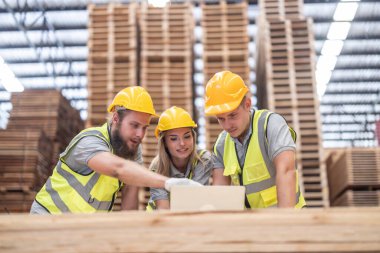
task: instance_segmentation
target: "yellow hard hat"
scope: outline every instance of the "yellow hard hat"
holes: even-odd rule
[[[173,106],[162,113],[159,119],[158,124],[155,130],[155,135],[158,139],[160,133],[163,131],[168,131],[166,130],[181,128],[186,127],[190,127],[194,128],[198,126],[197,125],[192,119],[189,113],[183,109],[179,107]]]
[[[240,76],[229,71],[223,71],[215,74],[208,82],[205,89],[205,115],[215,115],[232,111],[238,107],[242,100],[249,90]]]
[[[115,106],[119,106],[134,111],[147,113],[157,117],[160,116],[156,115],[152,100],[149,94],[143,87],[137,86],[133,86],[125,88],[117,93],[112,102],[108,108],[108,112],[112,112],[115,110]]]

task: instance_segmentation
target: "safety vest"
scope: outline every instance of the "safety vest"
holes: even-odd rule
[[[150,212],[157,209],[155,202],[156,201],[150,200],[149,200],[147,205],[146,207],[146,211],[149,212]],[[198,163],[198,160],[195,160],[192,165],[191,168],[191,170],[187,178],[190,179],[192,179],[193,175],[193,172]],[[200,150],[198,153],[199,157],[203,157],[201,156],[207,151],[205,150]]]
[[[103,126],[90,128],[84,130],[74,137],[64,152],[60,156],[60,158],[52,174],[39,192],[36,197],[36,201],[48,210],[51,214],[57,214],[69,212],[78,213],[90,213],[100,211],[108,211],[112,210],[116,194],[120,190],[122,183],[116,178],[100,174],[94,171],[89,174],[85,175],[80,174],[74,171],[65,163],[66,155],[81,139],[87,136],[94,136],[99,138],[106,142],[112,153],[113,152],[108,131],[108,126],[106,122]]]
[[[266,136],[266,131],[269,115],[272,113],[267,110],[256,110],[252,122],[252,134],[250,138],[244,164],[243,171],[240,167],[236,151],[234,142],[228,133],[227,133],[225,138],[223,160],[225,169],[224,170],[224,176],[230,176],[233,185],[244,185],[246,189],[246,202],[248,202],[247,208],[265,208],[277,205],[276,172],[276,170],[267,153],[268,147],[268,142]],[[298,172],[296,169],[296,183],[295,187],[296,191],[296,208],[301,208],[306,205],[304,198],[300,190],[298,179]],[[295,133],[293,129],[289,128],[294,141],[295,141]],[[220,134],[214,147],[216,147],[222,135]]]

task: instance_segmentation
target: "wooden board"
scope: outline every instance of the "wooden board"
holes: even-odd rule
[[[34,252],[184,252],[334,252],[380,252],[380,208],[332,208],[330,209],[307,209],[299,211],[291,210],[265,210],[234,212],[180,212],[176,213],[164,212],[147,213],[143,212],[123,212],[104,214],[80,215],[43,216],[29,215],[0,215],[0,249],[1,253]]]

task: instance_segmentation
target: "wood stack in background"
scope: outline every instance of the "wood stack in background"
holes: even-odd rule
[[[246,2],[236,3],[228,3],[224,0],[211,4],[202,1],[202,18],[201,22],[203,43],[204,80],[206,86],[209,79],[217,72],[228,70],[240,75],[247,85],[250,86],[249,77],[249,73],[248,56],[249,58],[248,45],[249,39],[247,29],[248,22],[247,11],[248,8]],[[215,117],[207,117],[205,126],[206,132],[206,148],[211,150],[216,140],[218,135],[222,130]]]
[[[174,3],[161,8],[155,8],[143,3],[140,10],[141,53],[140,72],[141,85],[148,90],[152,98],[157,113],[159,114],[170,107],[175,106],[181,107],[193,115],[193,37],[194,21],[192,17],[192,6],[190,2],[184,1],[184,3]],[[153,118],[150,126],[143,141],[143,156],[145,165],[148,166],[157,153],[157,140],[154,134],[154,130],[157,124],[157,118]],[[143,210],[149,197],[148,189],[140,194],[140,205]]]
[[[88,90],[88,109],[87,126],[98,126],[102,125],[106,122],[108,115],[107,108],[112,102],[115,95],[121,90],[126,87],[138,85],[138,79],[137,70],[138,60],[137,39],[138,41],[137,27],[136,4],[132,3],[128,4],[121,4],[111,3],[106,5],[96,5],[92,4],[88,6],[89,18],[88,30],[89,34],[88,47],[89,49],[87,82]],[[120,210],[120,192],[114,206],[115,211]]]
[[[28,212],[35,195],[40,189],[50,175],[59,155],[66,147],[71,140],[84,126],[78,111],[71,107],[68,101],[56,90],[26,90],[21,93],[13,93],[11,100],[13,108],[10,114],[9,122],[6,130],[0,131],[0,212]]]
[[[322,148],[319,110],[314,73],[315,65],[312,31],[312,21],[301,16],[303,6],[300,1],[287,1],[278,0],[274,1],[259,1],[261,15],[258,20],[257,67],[258,104],[260,109],[266,108],[284,116],[290,126],[297,131],[297,166],[301,176],[300,180],[308,207],[324,207],[329,205],[325,165],[322,161]]]
[[[22,132],[26,129],[35,129],[39,130],[43,129],[46,134],[53,142],[53,154],[52,158],[53,162],[56,162],[60,153],[64,151],[66,147],[70,142],[72,138],[84,128],[84,124],[78,111],[71,106],[69,102],[58,90],[48,89],[42,89],[40,90],[26,90],[21,93],[13,93],[11,100],[13,107],[12,112],[11,110],[7,129],[16,129]]]
[[[376,121],[376,125],[375,123],[376,128],[375,132],[377,140],[378,146],[380,146],[380,120]]]
[[[88,47],[89,49],[87,82],[88,90],[88,111],[87,126],[99,126],[106,122],[107,114],[107,107],[112,101],[116,93],[129,86],[137,85],[137,52],[136,48],[137,38],[136,11],[136,4],[125,5],[117,4],[101,5],[97,6],[92,4],[88,6],[89,16],[89,22],[88,26],[89,36]]]
[[[336,152],[332,152],[327,161],[327,171],[329,187],[330,202],[332,206],[380,206],[380,148],[351,148],[353,149],[337,150]]]
[[[42,130],[24,128],[24,130],[18,129],[14,129],[0,130],[0,213],[29,212],[32,203],[36,193],[42,186],[52,171],[52,162],[51,162],[53,147],[53,143]]]

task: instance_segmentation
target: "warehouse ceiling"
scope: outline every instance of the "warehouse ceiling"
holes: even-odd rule
[[[380,119],[380,1],[350,1],[358,4],[353,22],[345,22],[348,34],[339,40],[335,47],[327,47],[329,38],[336,42],[336,38],[331,37],[329,30],[336,17],[337,8],[341,1],[315,0],[305,0],[304,5],[304,15],[314,19],[315,50],[317,55],[316,62],[319,72],[317,76],[319,93],[321,94],[320,109],[322,116],[322,128],[325,147],[368,146],[375,146],[375,121]],[[64,0],[0,0],[0,64],[8,66],[25,89],[55,88],[62,90],[63,95],[69,99],[74,107],[81,111],[82,118],[86,118],[87,99],[86,78],[88,50],[87,46],[88,34],[87,30],[88,16],[86,8],[88,3],[103,4],[110,1]],[[0,128],[5,126],[5,121],[12,107],[10,101],[10,94],[0,83]],[[249,1],[249,12],[250,24],[248,30],[251,38],[250,49],[255,50],[255,19],[258,14],[257,1]],[[18,82],[13,82],[10,88],[17,89]],[[194,5],[199,7],[199,1],[195,1]],[[200,44],[202,39],[197,39],[196,43]],[[113,1],[126,3],[131,1]],[[254,63],[249,65],[254,70]]]

